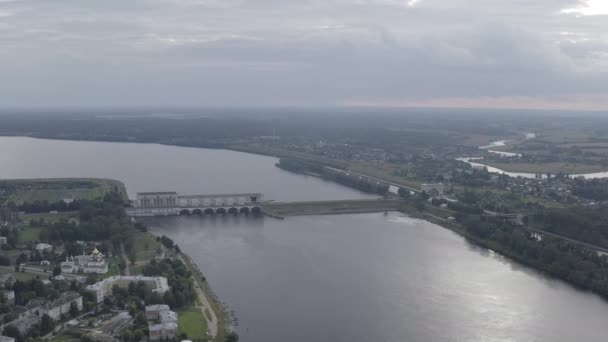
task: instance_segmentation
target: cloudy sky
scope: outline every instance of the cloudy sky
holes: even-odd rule
[[[608,0],[183,0],[0,0],[0,107],[176,105],[181,106],[323,106],[327,105],[540,108],[608,110]]]

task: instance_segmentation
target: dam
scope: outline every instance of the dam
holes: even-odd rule
[[[139,192],[130,207],[126,208],[127,215],[134,217],[151,216],[165,216],[188,215],[196,214],[201,215],[251,213],[261,213],[261,209],[260,205],[263,200],[263,195],[259,193],[223,194],[193,195],[181,195],[176,192]]]

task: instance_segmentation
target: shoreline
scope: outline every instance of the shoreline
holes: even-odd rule
[[[276,158],[280,158],[299,157],[286,152],[282,153],[257,149],[243,148],[239,146],[200,146],[176,144],[154,141],[133,141],[125,140],[79,139],[75,139],[56,137],[47,137],[31,135],[6,135],[0,134],[0,137],[29,138],[33,139],[62,141],[85,142],[119,143],[140,144],[155,144],[164,146],[190,148],[217,150],[224,150]],[[501,170],[492,173],[506,174],[512,177],[516,177],[520,176],[532,178],[535,173],[540,173],[545,174],[548,172],[554,173],[561,172],[552,169],[548,171],[537,172],[537,171],[532,172],[527,169],[517,170],[508,168],[504,169],[488,164],[476,163],[497,170]],[[580,176],[595,178],[608,178],[608,169],[594,169],[588,169],[589,172],[584,171],[570,172],[566,172],[575,177]],[[455,160],[477,158],[480,157],[456,157]],[[316,177],[314,173],[297,173],[299,174]],[[305,156],[301,158],[316,158],[313,156]],[[490,152],[501,153],[498,150]],[[319,158],[320,162],[324,158]],[[605,173],[607,175],[600,176]]]

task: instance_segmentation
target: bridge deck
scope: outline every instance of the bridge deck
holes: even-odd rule
[[[378,212],[391,211],[396,211],[400,209],[402,204],[401,200],[373,199],[368,200],[348,200],[326,201],[290,202],[270,202],[264,203],[262,207],[265,213],[277,217],[303,215],[338,214],[353,213]]]

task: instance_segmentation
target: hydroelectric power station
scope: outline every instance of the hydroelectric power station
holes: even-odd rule
[[[152,216],[199,215],[254,213],[262,213],[261,206],[263,199],[263,195],[259,193],[227,194],[195,195],[180,195],[176,192],[140,192],[132,203],[132,206],[126,209],[128,215],[133,217]]]

